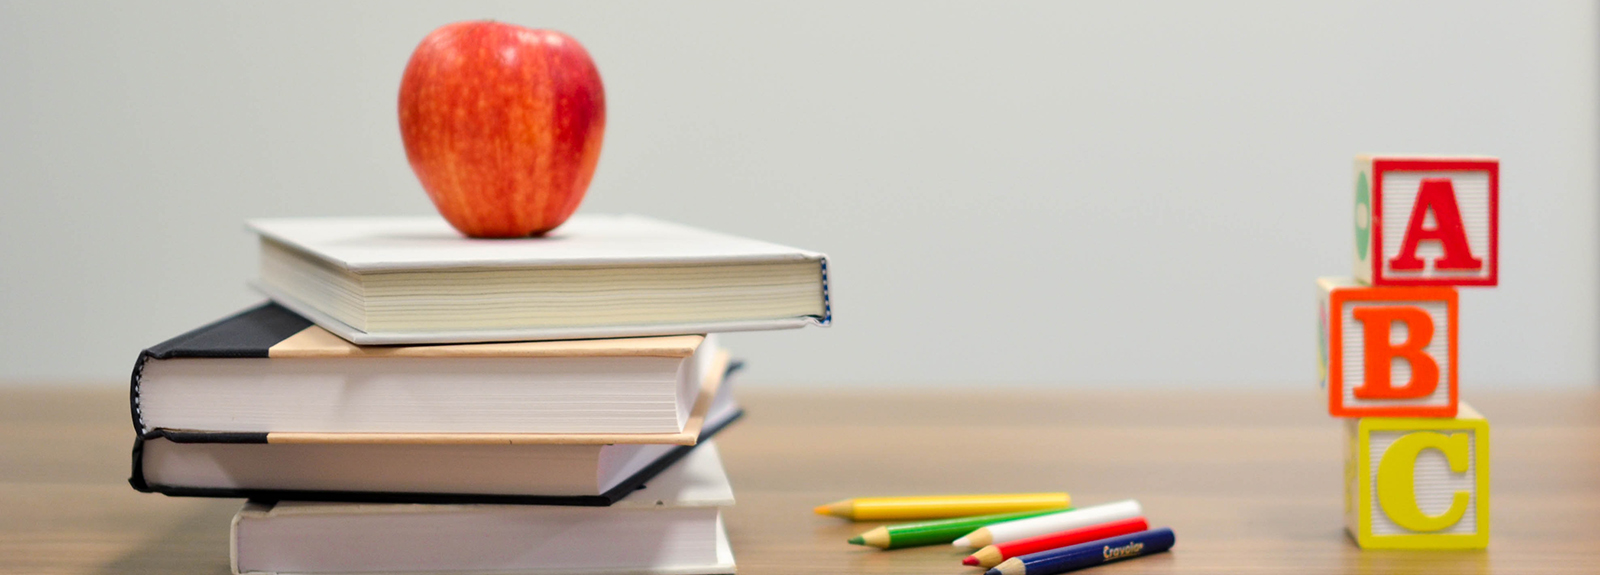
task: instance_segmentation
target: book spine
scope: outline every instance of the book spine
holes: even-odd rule
[[[131,374],[129,397],[130,415],[136,434],[141,436],[147,431],[143,423],[140,401],[140,387],[142,380],[144,368],[151,357],[149,350],[145,350],[140,353]]]
[[[144,445],[144,439],[136,436],[134,445],[132,449],[132,467],[129,480],[129,484],[137,491],[147,493],[155,491],[147,482],[142,471],[142,465]]]
[[[824,311],[823,316],[818,324],[820,326],[827,326],[831,324],[831,298],[828,265],[828,258],[824,255],[820,259],[821,285]]]

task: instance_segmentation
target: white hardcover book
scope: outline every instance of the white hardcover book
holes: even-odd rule
[[[703,390],[720,382],[727,360],[712,336],[692,335],[611,339],[418,346],[356,346],[280,307],[266,304],[169,340],[140,353],[131,383],[132,406],[141,435],[167,431],[256,434],[258,442],[285,442],[295,434],[680,434],[679,442],[692,443],[698,431],[686,433],[692,407]],[[671,443],[657,438],[641,438],[638,442]]]
[[[231,538],[232,569],[235,574],[438,573],[529,574],[544,575],[610,573],[692,575],[733,573],[735,568],[719,509],[733,504],[733,493],[714,442],[708,442],[639,490],[609,507],[323,503],[307,502],[247,503],[233,519]]]
[[[255,285],[275,300],[337,335],[359,344],[407,344],[595,338],[793,328],[831,323],[826,255],[636,216],[576,216],[544,237],[494,240],[464,238],[439,217],[271,219],[250,221],[249,227],[260,235],[260,278]]]

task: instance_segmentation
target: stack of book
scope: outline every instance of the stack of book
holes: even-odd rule
[[[827,325],[831,320],[825,255],[633,216],[579,216],[545,237],[516,240],[465,240],[438,218],[295,219],[250,222],[260,237],[260,289],[274,300],[142,351],[132,375],[131,404],[136,436],[131,483],[137,490],[179,496],[249,498],[233,521],[231,553],[234,573],[482,572],[487,573],[732,573],[735,565],[720,514],[734,496],[712,437],[742,415],[728,378],[740,365],[718,346],[715,332]]]

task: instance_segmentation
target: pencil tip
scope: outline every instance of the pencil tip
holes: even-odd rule
[[[865,541],[863,537],[858,535],[853,537],[848,540],[848,543],[856,545],[865,545]]]
[[[966,536],[959,538],[952,542],[952,546],[957,547],[968,547],[969,540]]]
[[[991,568],[986,571],[984,575],[1003,575],[1002,571],[997,567],[995,568]]]
[[[980,561],[974,556],[969,556],[963,559],[962,564],[966,566],[978,566]]]
[[[839,517],[849,519],[852,517],[853,505],[851,500],[844,500],[818,506],[814,508],[814,512],[819,515]]]

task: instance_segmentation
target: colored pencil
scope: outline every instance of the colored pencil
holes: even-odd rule
[[[1143,516],[1081,528],[1051,533],[1006,543],[986,546],[963,560],[963,565],[990,568],[1007,559],[1039,552],[1147,530],[1149,526]]]
[[[953,545],[958,547],[981,548],[991,544],[1004,543],[1064,530],[1074,529],[1141,516],[1142,509],[1136,500],[1125,500],[1117,502],[1082,508],[1072,511],[1000,523],[984,527],[954,541]]]
[[[1099,565],[1110,562],[1167,551],[1175,544],[1175,536],[1170,528],[1159,528],[1041,552],[1008,559],[987,571],[984,575],[1052,575]]]
[[[883,526],[868,531],[848,540],[851,544],[872,546],[884,549],[889,549],[950,543],[955,539],[976,529],[994,523],[1060,512],[1060,510],[1040,510],[986,515]]]
[[[860,498],[844,500],[817,507],[813,510],[820,515],[830,515],[856,521],[937,519],[1038,510],[1067,509],[1071,502],[1068,493],[1024,493],[1020,494],[952,495],[940,496]]]

